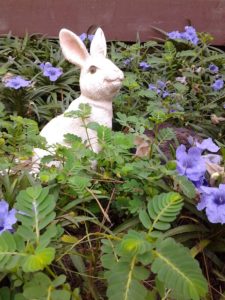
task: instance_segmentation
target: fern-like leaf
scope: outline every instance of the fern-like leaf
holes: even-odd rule
[[[20,248],[21,252],[19,254],[17,251],[18,245],[14,235],[10,233],[7,230],[0,235],[0,271],[7,270],[9,270],[15,267],[19,262],[27,254],[23,253],[24,247],[24,242],[23,245],[23,249],[21,249],[21,245],[20,243]]]
[[[146,279],[146,273],[142,267],[135,266],[136,259],[135,255],[130,263],[121,261],[116,264],[111,270],[106,272],[105,274],[108,281],[108,285],[107,294],[109,300],[142,300],[146,299],[147,291],[140,281]]]
[[[22,224],[17,231],[23,238],[31,240],[35,240],[37,245],[39,244],[41,230],[47,226],[51,222],[54,220],[55,216],[54,208],[56,203],[53,195],[49,195],[49,188],[43,188],[40,186],[33,186],[35,187],[30,187],[25,190],[21,191],[17,197],[17,202],[15,206],[18,211],[17,218]]]
[[[159,244],[154,251],[155,259],[152,265],[151,270],[156,273],[159,280],[164,283],[165,287],[172,290],[172,294],[176,300],[180,300],[189,299],[198,300],[202,297],[207,293],[207,282],[203,276],[201,270],[197,261],[191,257],[189,250],[180,244],[176,243],[173,239],[169,238],[159,243]]]
[[[149,233],[150,232],[154,229],[162,230],[166,230],[170,228],[172,222],[175,220],[183,205],[183,202],[181,196],[177,193],[172,192],[168,193],[163,193],[154,197],[153,198],[153,199],[149,201],[148,206],[148,211],[149,215],[152,220],[151,225],[149,229]],[[149,220],[149,225],[150,223],[150,218]]]

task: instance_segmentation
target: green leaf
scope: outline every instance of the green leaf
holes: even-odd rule
[[[189,299],[198,300],[202,297],[207,293],[207,281],[203,276],[201,270],[197,261],[191,257],[189,250],[180,244],[176,243],[173,239],[169,238],[159,243],[157,247],[154,251],[155,259],[152,264],[151,269],[164,284],[167,288],[172,290],[172,293],[177,300],[182,299]]]
[[[196,195],[196,189],[193,183],[186,178],[188,177],[182,176],[176,176],[174,180],[176,185],[178,185],[180,189],[183,193],[186,196],[191,199],[193,199]]]
[[[89,177],[74,175],[75,176],[71,176],[68,181],[69,183],[78,194],[79,195],[83,195],[83,193],[86,189],[86,188],[90,186],[90,179]]]
[[[174,130],[171,128],[164,128],[160,130],[157,136],[157,138],[160,144],[166,141],[171,140],[176,138],[176,136]]]
[[[111,137],[112,133],[111,129],[107,127],[102,125],[97,128],[97,132],[98,140],[101,144],[110,144],[111,142]]]
[[[32,241],[32,231],[33,233],[33,239],[38,245],[40,241],[41,230],[43,229],[50,223],[54,220],[56,213],[55,215],[54,209],[56,204],[54,195],[49,195],[49,188],[43,188],[40,186],[34,186],[20,192],[16,199],[16,204],[15,206],[19,213],[17,213],[17,219],[22,222],[22,227],[19,226],[18,233],[25,238],[26,232]]]
[[[43,269],[52,262],[55,256],[55,250],[56,249],[48,247],[50,248],[40,249],[36,249],[35,253],[34,254],[29,256],[26,258],[22,267],[24,272],[35,272]]]
[[[91,113],[91,106],[88,104],[81,103],[79,106],[79,109],[75,111],[70,111],[65,113],[64,115],[65,117],[78,118],[85,119],[89,117]]]
[[[177,193],[172,192],[168,193],[163,193],[159,195],[154,196],[149,202],[148,205],[148,211],[150,218],[154,221],[149,229],[149,233],[150,232],[154,229],[165,230],[169,229],[171,225],[170,223],[174,221],[179,213],[183,205],[183,201],[181,196]]]
[[[152,224],[151,220],[148,214],[145,210],[141,210],[139,213],[139,218],[143,226],[147,229],[149,229]]]
[[[0,300],[10,300],[11,296],[10,298],[10,289],[7,287],[4,287],[0,288]]]
[[[1,271],[5,270],[9,270],[15,267],[26,255],[23,250],[24,250],[24,243],[20,253],[18,253],[17,248],[17,244],[13,234],[12,234],[7,231],[4,231],[0,236],[0,269]]]
[[[69,291],[65,290],[56,290],[52,291],[51,295],[51,299],[54,300],[70,300],[71,298],[71,293]]]
[[[146,239],[146,234],[141,232],[138,232],[133,230],[129,230],[127,234],[125,235],[121,241],[118,246],[118,251],[119,255],[123,255],[124,253],[128,255],[132,255],[143,254],[147,252],[151,249],[151,245]]]
[[[172,42],[170,41],[166,41],[164,46],[165,50],[165,54],[164,55],[165,60],[169,62],[172,62],[174,58],[176,55],[176,48]]]
[[[196,57],[197,55],[196,51],[194,50],[187,50],[179,52],[178,52],[176,56],[177,57]]]
[[[39,299],[46,296],[48,287],[51,285],[51,281],[46,274],[39,272],[35,274],[34,275],[30,281],[26,282],[24,286],[24,290],[23,294],[26,298],[27,299],[32,299],[36,298]]]
[[[135,256],[130,263],[120,262],[114,265],[111,270],[106,272],[105,275],[107,279],[108,283],[107,295],[109,300],[119,300],[117,299],[124,300],[145,300],[146,294],[147,296],[147,291],[145,287],[139,281],[134,275],[138,273],[137,268],[139,268],[135,266]],[[142,280],[147,278],[145,276],[141,276]]]

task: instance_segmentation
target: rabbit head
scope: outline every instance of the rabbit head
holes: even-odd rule
[[[59,34],[60,45],[65,58],[70,62],[80,67],[81,71],[80,76],[80,85],[81,95],[97,101],[100,100],[112,101],[112,99],[120,89],[124,76],[122,71],[110,60],[106,58],[107,48],[105,37],[101,28],[98,28],[95,34],[90,47],[90,55],[88,52],[85,45],[77,35],[66,29],[62,29]]]

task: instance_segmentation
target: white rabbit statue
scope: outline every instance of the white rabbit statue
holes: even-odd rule
[[[81,95],[71,103],[65,113],[72,111],[78,110],[80,104],[88,104],[91,108],[91,113],[87,122],[96,122],[111,128],[112,126],[112,117],[113,113],[112,106],[112,102],[113,98],[117,93],[121,87],[124,76],[122,71],[110,60],[106,58],[107,48],[105,37],[101,28],[98,28],[95,34],[90,47],[90,55],[88,52],[85,45],[77,35],[66,29],[61,29],[59,35],[60,46],[65,57],[68,61],[76,65],[81,68],[80,79],[80,87]],[[40,135],[46,138],[47,144],[50,148],[56,144],[65,145],[64,139],[64,135],[68,133],[77,135],[81,138],[83,142],[88,141],[87,134],[80,119],[67,117],[61,114],[47,123],[41,131]],[[88,129],[88,134],[91,146],[94,152],[99,152],[100,148],[98,144],[96,132],[94,130]],[[37,147],[34,152],[33,162],[39,165],[40,159],[50,153]]]

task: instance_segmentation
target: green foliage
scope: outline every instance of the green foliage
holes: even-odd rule
[[[186,196],[191,199],[195,197],[196,196],[196,192],[194,184],[190,181],[184,176],[176,176],[174,179],[174,181],[175,183],[185,196]]]
[[[162,230],[166,230],[170,228],[170,223],[175,220],[181,209],[183,205],[183,202],[181,197],[179,194],[170,192],[172,193],[167,193],[165,194],[163,193],[154,197],[149,201],[148,206],[148,213],[150,217],[153,220],[152,225],[150,219],[149,222],[150,226],[149,231],[150,233],[155,227],[155,229]]]
[[[163,282],[166,287],[172,290],[172,294],[174,295],[175,299],[189,299],[198,300],[207,293],[207,283],[204,277],[203,277],[197,261],[193,259],[190,255],[189,251],[181,245],[176,243],[173,239],[167,239],[159,243],[154,251],[155,258],[152,265],[152,271],[157,274],[159,280]]]
[[[67,276],[63,275],[58,276],[52,281],[45,273],[38,272],[31,275],[28,281],[24,284],[23,289],[20,293],[11,293],[10,289],[6,288],[0,288],[0,300],[29,300],[33,299],[42,300],[50,299],[55,300],[62,300],[60,299],[70,300],[72,293],[75,297],[75,290],[73,294],[66,283],[65,285],[66,277]],[[72,299],[78,299],[77,297]]]
[[[21,191],[17,197],[17,202],[15,207],[18,211],[17,218],[22,224],[18,228],[18,234],[25,238],[29,237],[29,240],[36,243],[36,245],[42,244],[43,242],[41,235],[41,230],[47,227],[54,219],[56,214],[54,210],[56,204],[56,200],[54,196],[49,194],[49,188],[43,188],[40,186],[35,186],[26,189],[25,191]],[[46,243],[46,234],[44,237],[44,243]],[[51,232],[49,228],[49,232]]]
[[[22,39],[9,36],[0,39],[1,56],[0,80],[0,101],[5,104],[6,111],[0,104],[0,197],[18,210],[15,232],[5,232],[0,235],[0,262],[1,280],[0,299],[8,300],[49,299],[57,300],[66,299],[81,300],[80,292],[84,299],[154,299],[207,299],[207,285],[198,263],[191,255],[195,255],[201,263],[203,249],[205,269],[209,260],[215,274],[223,274],[223,264],[220,252],[225,252],[225,243],[221,226],[209,223],[205,215],[195,208],[199,196],[193,183],[183,176],[178,175],[176,170],[175,151],[179,143],[187,144],[187,136],[197,132],[201,137],[212,136],[222,148],[224,133],[224,88],[215,92],[211,86],[217,78],[225,78],[224,51],[208,45],[209,39],[206,34],[199,34],[200,42],[196,47],[181,40],[151,41],[129,45],[121,42],[109,44],[109,56],[126,73],[123,85],[113,104],[114,109],[113,130],[95,123],[87,123],[91,108],[87,105],[80,106],[78,110],[64,115],[68,117],[80,118],[87,131],[91,129],[96,131],[101,150],[96,154],[84,144],[79,137],[69,134],[64,137],[68,147],[57,145],[54,153],[43,159],[39,174],[30,174],[32,152],[34,147],[45,148],[45,141],[39,137],[39,129],[51,118],[64,111],[79,94],[79,72],[70,64],[64,61],[57,41],[35,36]],[[22,76],[33,82],[30,87],[17,90],[6,87],[4,83],[9,73]],[[39,64],[47,61],[63,69],[63,74],[54,83],[42,74]],[[140,158],[136,151],[137,146],[145,147],[146,155]],[[212,62],[218,66],[219,72],[215,74],[208,69]],[[179,137],[179,129],[189,129],[191,134]],[[139,64],[144,61],[151,66],[144,71]],[[57,160],[59,167],[46,165]],[[208,172],[205,179],[210,183],[212,178]],[[214,287],[224,293],[223,287],[219,285]],[[224,182],[222,174],[217,182]],[[215,278],[210,274],[211,286]],[[149,84],[155,86],[152,90],[148,88]],[[177,218],[182,209],[182,217]],[[64,229],[66,234],[61,238]],[[136,141],[142,140],[141,145]],[[129,59],[128,64],[123,61]]]
[[[21,191],[17,197],[16,207],[18,211],[17,218],[21,223],[18,228],[16,234],[11,234],[7,231],[0,235],[0,267],[1,271],[7,270],[10,271],[16,268],[21,268],[25,272],[33,272],[42,270],[53,261],[55,254],[55,249],[52,247],[47,247],[51,241],[57,234],[56,227],[52,226],[46,227],[54,220],[55,214],[54,210],[56,199],[51,195],[49,195],[49,189],[38,186],[34,186],[26,189],[25,191]]]
[[[107,291],[107,295],[109,300],[114,300],[118,299],[125,300],[135,300],[137,299],[144,300],[147,294],[147,290],[144,287],[139,281],[147,278],[145,270],[140,267],[135,266],[135,257],[132,262],[129,264],[125,262],[118,262],[111,270],[106,273],[106,277],[108,281],[109,286]]]
[[[151,271],[157,275],[157,279],[162,283],[165,288],[169,289],[171,295],[177,299],[189,299],[198,300],[207,293],[207,283],[201,272],[199,265],[191,256],[189,250],[180,244],[176,243],[173,239],[169,238],[164,240],[160,239],[156,240],[152,239],[146,234],[134,231],[129,231],[121,240],[115,244],[104,241],[102,249],[103,253],[102,260],[103,266],[108,270],[104,273],[108,283],[107,296],[111,299],[141,299],[146,299],[147,291],[140,281],[146,280],[149,275],[149,271],[146,267],[151,263]],[[140,261],[143,265],[140,266]]]

